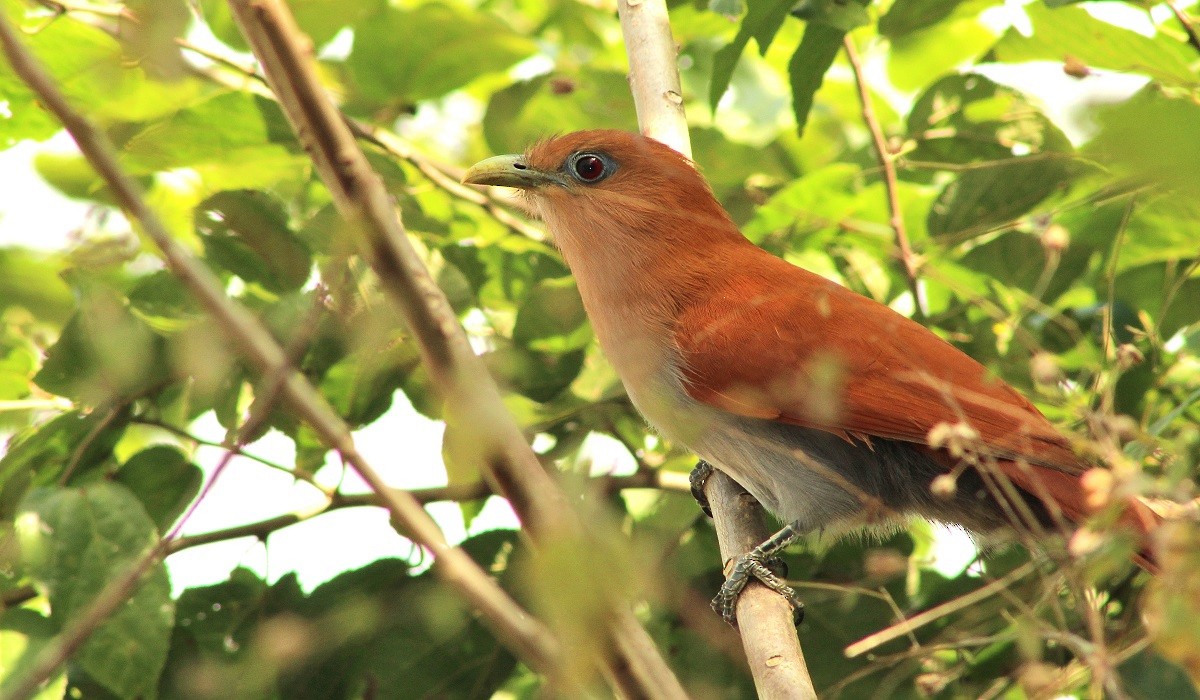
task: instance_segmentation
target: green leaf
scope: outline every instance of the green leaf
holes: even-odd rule
[[[370,348],[346,357],[328,369],[320,384],[321,392],[342,417],[353,427],[369,424],[381,416],[391,407],[394,394],[403,384],[406,378],[419,362],[416,350],[411,343],[401,343],[385,349]]]
[[[239,29],[227,2],[223,0],[199,0],[196,4],[204,21],[215,37],[231,48],[248,53],[250,49]]]
[[[1157,335],[1161,338],[1170,338],[1181,329],[1200,320],[1200,275],[1184,279],[1179,278],[1179,266],[1168,263],[1145,265],[1124,271],[1116,277],[1114,287],[1115,298],[1131,307],[1137,312],[1146,313],[1157,325]],[[1118,327],[1115,320],[1114,327]]]
[[[127,412],[122,411],[111,417],[100,411],[85,412],[73,410],[57,416],[42,425],[28,428],[13,439],[0,462],[0,519],[11,519],[29,483],[41,484],[52,483],[69,461],[75,461],[75,473],[82,473],[110,459],[115,445],[122,435],[129,420]]]
[[[980,9],[992,4],[992,0],[970,0],[952,7],[950,14],[927,26],[906,28],[896,36],[891,37],[891,49],[887,56],[888,77],[894,86],[903,91],[914,91],[926,88],[931,81],[948,73],[958,73],[958,67],[985,53],[996,42],[996,34],[980,20]],[[908,17],[906,21],[918,20],[918,17]],[[954,41],[947,41],[946,36],[954,36]]]
[[[164,445],[157,445],[137,453],[124,463],[114,476],[114,481],[123,485],[140,500],[147,513],[155,523],[160,533],[165,533],[199,492],[203,479],[203,472],[176,448]]]
[[[1041,201],[1067,186],[1081,168],[1075,162],[1059,157],[1028,157],[997,161],[969,170],[945,187],[931,208],[927,223],[930,236],[972,236],[986,232],[993,226],[1012,221],[1026,214]]]
[[[899,38],[933,25],[950,16],[965,0],[897,0],[879,20],[877,29],[881,35],[893,41]]]
[[[543,279],[532,289],[518,312],[513,332],[513,340],[534,350],[559,353],[583,349],[591,342],[592,336],[583,305],[573,278]]]
[[[493,15],[477,10],[470,11],[442,3],[425,3],[411,9],[387,7],[355,24],[355,43],[347,63],[354,86],[365,99],[384,105],[406,104],[437,97],[464,86],[481,76],[502,71],[535,52],[536,46],[532,41],[514,32]]]
[[[49,596],[52,619],[62,626],[83,614],[107,585],[122,576],[157,540],[155,526],[136,497],[122,486],[103,481],[76,489],[38,489],[27,495],[16,522],[23,555],[30,576]],[[90,677],[120,697],[154,697],[159,674],[165,662],[175,613],[165,566],[161,563],[154,565],[139,586],[117,610],[95,630],[73,658]]]
[[[173,665],[183,661],[193,661],[186,652],[196,652],[216,658],[233,657],[249,643],[254,624],[261,620],[264,598],[268,587],[264,581],[248,569],[238,567],[230,573],[229,580],[218,584],[188,589],[181,594],[176,605],[176,636],[171,653]],[[187,639],[191,644],[180,644],[181,638]]]
[[[1035,236],[1017,231],[1009,231],[970,249],[959,261],[963,266],[984,273],[990,278],[1010,287],[1030,292],[1034,291],[1046,271],[1048,263],[1045,249]],[[1040,298],[1043,303],[1051,303],[1086,272],[1091,255],[1091,250],[1069,248],[1062,256],[1053,275],[1047,283]]]
[[[166,381],[169,375],[163,339],[132,313],[115,294],[98,291],[91,292],[78,313],[67,323],[55,344],[50,348],[42,368],[33,380],[46,391],[91,405],[98,405],[114,400],[138,395]]]
[[[130,309],[137,317],[159,332],[173,332],[190,325],[196,320],[204,317],[204,312],[176,276],[165,270],[161,270],[141,278],[130,291],[128,296]]]
[[[182,78],[186,73],[186,65],[176,38],[185,34],[190,18],[189,6],[182,0],[126,0],[123,11],[128,15],[122,18],[117,36],[120,41],[128,65],[136,65],[161,78],[175,80]]]
[[[281,293],[296,290],[307,281],[311,273],[312,259],[307,247],[290,228],[284,206],[268,193],[250,190],[237,190],[217,193],[202,202],[195,210],[194,219],[207,255],[213,262],[249,282],[255,282],[274,292]]]
[[[744,233],[753,241],[759,242],[767,235],[782,231],[795,232],[801,235],[815,231],[835,229],[840,221],[855,211],[857,204],[857,191],[861,184],[861,173],[857,166],[844,163],[836,163],[793,181],[773,195],[768,201],[757,209],[753,217],[744,228]]]
[[[0,613],[0,693],[7,698],[13,690],[13,685],[32,670],[40,654],[52,640],[59,630],[52,621],[35,610],[25,607],[9,607]],[[50,682],[40,697],[61,697],[65,679]]]
[[[1086,154],[1122,174],[1165,185],[1179,191],[1179,196],[1193,200],[1200,195],[1200,106],[1190,97],[1171,98],[1152,87],[1143,90],[1130,99],[1100,112],[1101,130],[1085,150]]]
[[[788,71],[793,99],[793,109],[799,134],[803,134],[813,102],[816,91],[821,87],[826,73],[842,48],[845,35],[851,30],[868,22],[865,4],[857,0],[847,0],[843,2],[832,0],[803,0],[793,9],[792,14],[806,20],[805,32],[799,46],[789,62]]]
[[[1195,85],[1197,76],[1192,66],[1194,53],[1188,45],[1162,32],[1151,38],[1097,19],[1080,7],[1063,7],[1052,9],[1035,2],[1024,7],[1032,23],[1032,31],[1027,37],[1013,27],[1008,30],[993,49],[996,60],[1013,63],[1040,60],[1060,62],[1069,56],[1092,68],[1101,68],[1147,75],[1156,80],[1178,85]]]
[[[485,363],[498,382],[535,401],[543,402],[552,399],[564,389],[579,375],[585,354],[581,351],[559,353],[539,352],[497,341],[497,348],[484,356]]]
[[[1189,680],[1186,672],[1178,666],[1168,661],[1150,648],[1140,652],[1121,663],[1118,667],[1122,682],[1128,685],[1129,691],[1145,698],[1171,698],[1175,700],[1197,700],[1200,696],[1195,685]]]
[[[40,152],[34,155],[33,163],[35,171],[49,184],[68,197],[75,199],[100,201],[115,206],[115,202],[105,183],[81,154],[72,153]]]
[[[301,30],[309,37],[318,48],[329,42],[339,31],[356,23],[369,14],[377,11],[387,0],[290,0],[288,6]],[[225,0],[199,0],[198,4],[205,22],[217,38],[232,48],[245,52],[250,52]]]
[[[0,401],[6,401],[23,399],[31,394],[32,384],[31,380],[36,371],[40,356],[39,350],[31,341],[12,328],[0,328]]]
[[[382,560],[343,574],[314,590],[304,608],[309,619],[342,620],[346,643],[324,658],[298,668],[282,683],[282,697],[343,697],[370,677],[382,697],[489,697],[515,668],[515,658],[501,646],[463,602],[443,586],[436,585],[429,574],[412,578],[406,561]],[[516,543],[515,532],[489,532],[464,542],[462,546],[488,569]]]
[[[832,26],[811,22],[806,28],[800,44],[792,57],[788,67],[791,91],[793,96],[793,110],[797,124],[798,133],[802,134],[807,123],[816,91],[821,87],[826,73],[842,48],[845,32]]]
[[[493,94],[483,120],[484,135],[490,148],[497,152],[523,152],[530,144],[556,133],[592,128],[620,128],[636,131],[636,118],[626,76],[621,72],[584,69],[574,74],[536,77],[527,81],[518,82]]]
[[[148,80],[142,69],[129,62],[119,42],[101,29],[66,14],[48,23],[43,15],[25,28],[37,30],[24,35],[23,40],[47,70],[73,106],[97,119],[148,119],[168,112],[195,98],[200,84],[196,81],[185,80],[172,83],[159,83]],[[0,149],[7,148],[22,139],[44,140],[60,130],[59,124],[5,62],[0,62],[0,95],[5,106],[0,117]]]
[[[207,180],[223,189],[269,185],[282,180],[295,179],[307,173],[308,163],[298,152],[297,143],[278,105],[269,99],[242,92],[224,92],[175,112],[165,119],[148,123],[126,141],[121,151],[123,163],[131,174],[144,175],[170,169],[187,167],[194,168]]]
[[[933,84],[918,98],[907,118],[908,137],[916,143],[916,148],[906,155],[907,160],[957,164],[1010,158],[1017,154],[1035,154],[1048,152],[1067,153],[1073,151],[1068,139],[1040,110],[1020,93],[976,74],[945,76]]]
[[[748,0],[747,5],[748,10],[739,27],[738,33],[730,43],[718,51],[714,56],[709,95],[710,108],[715,111],[718,103],[730,84],[735,68],[746,46],[751,38],[755,39],[760,55],[765,55],[776,34],[786,18],[795,0]]]
[[[10,247],[0,248],[0,312],[15,307],[24,308],[42,320],[57,325],[65,322],[69,317],[74,306],[74,300],[70,288],[62,279],[60,275],[65,263],[47,255]]]

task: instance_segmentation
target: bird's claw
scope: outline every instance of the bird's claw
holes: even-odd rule
[[[727,579],[710,605],[728,624],[736,626],[736,606],[738,599],[752,576],[768,588],[782,596],[792,606],[794,622],[798,626],[804,619],[804,604],[796,595],[795,590],[786,584],[782,577],[786,576],[786,565],[778,558],[766,558],[760,552],[752,551],[735,559]]]
[[[706,483],[713,473],[714,469],[709,463],[704,460],[699,460],[689,476],[690,490],[693,497],[707,517],[712,517],[711,509],[706,495],[704,489]]]

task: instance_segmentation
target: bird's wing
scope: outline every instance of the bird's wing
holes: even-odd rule
[[[1076,475],[1086,468],[1064,437],[1028,400],[1002,381],[990,377],[984,367],[924,327],[882,305],[767,254],[755,256],[754,265],[724,278],[688,305],[674,330],[687,392],[697,400],[736,414],[794,423],[869,442],[871,436],[928,445],[930,431],[940,424],[967,424],[979,434],[974,444],[998,458],[1017,459]]]

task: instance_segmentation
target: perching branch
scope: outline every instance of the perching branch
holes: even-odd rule
[[[747,585],[738,598],[736,614],[745,652],[760,698],[817,698],[797,636],[791,603],[755,580]],[[714,472],[705,485],[705,494],[709,501],[723,561],[730,561],[746,553],[768,539],[770,533],[765,524],[765,514],[761,506],[739,485],[719,470]]]
[[[685,155],[691,156],[687,124],[679,94],[680,87],[675,45],[668,25],[665,1],[647,0],[635,3],[621,0],[618,5],[631,72],[631,84],[640,127],[644,134],[674,147]],[[759,696],[763,698],[816,698],[795,628],[790,602],[753,580],[741,593],[736,607],[742,643]],[[722,558],[727,561],[746,553],[768,538],[762,507],[719,469],[708,479],[705,491],[713,516]]]
[[[156,213],[147,206],[141,187],[121,170],[109,137],[73,109],[48,74],[18,39],[15,28],[0,14],[0,42],[15,73],[39,96],[40,102],[60,120],[93,168],[107,183],[121,208],[135,221],[162,252],[170,268],[250,362],[266,375],[287,362],[285,354],[266,329],[245,310],[230,300],[212,273],[169,235]],[[460,549],[449,546],[439,528],[415,499],[389,489],[356,449],[348,427],[308,381],[294,371],[287,374],[280,389],[287,404],[320,435],[325,444],[339,452],[380,496],[398,528],[403,528],[404,534],[430,549],[438,559],[437,573],[483,614],[483,618],[502,641],[533,667],[550,672],[559,667],[559,650],[546,629],[515,604],[499,586]]]
[[[565,496],[541,466],[501,400],[500,393],[480,359],[473,352],[455,314],[408,239],[391,200],[379,177],[371,169],[350,130],[317,81],[311,40],[303,35],[282,0],[229,0],[235,19],[259,60],[268,81],[343,217],[350,223],[362,255],[375,272],[386,295],[400,311],[420,349],[423,362],[444,400],[449,433],[469,430],[468,448],[490,484],[512,503],[535,544],[570,538],[580,541],[584,529],[567,504]],[[613,602],[605,619],[604,642],[598,646],[608,657],[603,660],[607,676],[620,693],[633,697],[685,697],[681,686],[625,603]],[[582,567],[560,574],[589,580],[603,573]]]
[[[843,41],[844,47],[854,75],[860,100],[863,119],[869,129],[878,160],[882,169],[890,216],[889,223],[894,233],[899,255],[910,291],[913,295],[914,307],[921,316],[927,315],[927,306],[920,290],[918,260],[910,245],[900,205],[894,154],[889,149],[878,119],[875,113],[859,56],[850,34],[845,34]]]

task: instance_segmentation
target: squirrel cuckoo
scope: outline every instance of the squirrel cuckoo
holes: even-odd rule
[[[573,273],[596,336],[638,410],[655,429],[735,480],[788,526],[736,562],[713,606],[732,622],[737,596],[751,575],[797,604],[793,591],[767,569],[767,560],[801,534],[843,521],[877,522],[909,512],[987,532],[1009,524],[1040,532],[1084,519],[1089,513],[1080,477],[1091,466],[1075,454],[1066,438],[1019,392],[989,375],[983,366],[921,325],[887,307],[767,253],[747,240],[716,200],[705,180],[686,157],[647,137],[610,129],[571,133],[541,142],[524,154],[492,157],[468,169],[463,182],[520,188],[547,227]],[[1155,515],[1131,498],[1121,518],[1143,536],[1154,525]]]

